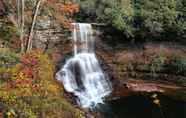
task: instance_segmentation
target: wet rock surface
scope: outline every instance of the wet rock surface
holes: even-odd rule
[[[183,45],[177,43],[157,42],[146,43],[134,45],[128,44],[124,44],[123,46],[117,47],[112,46],[106,43],[103,38],[96,38],[96,54],[99,61],[103,69],[108,76],[112,83],[113,87],[113,91],[111,95],[105,100],[108,102],[112,102],[119,101],[122,99],[128,99],[129,96],[136,95],[140,94],[140,95],[144,96],[148,94],[158,93],[164,96],[167,96],[175,100],[186,101],[186,74],[185,76],[186,69],[186,47]],[[61,48],[61,59],[59,60],[64,60],[68,55],[72,53],[72,45],[70,41],[67,41]],[[94,117],[104,117],[100,115],[97,116],[93,113]],[[87,112],[87,114],[91,114],[92,112]]]
[[[97,50],[97,54],[104,62],[103,67],[108,74],[113,85],[113,91],[112,95],[107,100],[113,100],[118,99],[132,95],[140,93],[152,93],[157,92],[162,94],[168,96],[181,100],[186,100],[186,82],[185,69],[186,51],[185,46],[178,44],[174,43],[160,42],[144,43],[142,47],[140,48],[136,46],[130,46],[121,50],[110,51],[106,44],[103,44],[101,40],[99,40]]]

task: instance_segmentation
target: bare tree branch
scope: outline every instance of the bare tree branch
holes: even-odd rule
[[[33,37],[34,27],[35,26],[38,13],[40,6],[42,2],[43,1],[45,0],[39,0],[37,4],[36,8],[33,19],[31,28],[28,40],[27,49],[26,51],[29,52],[32,48],[32,41]]]

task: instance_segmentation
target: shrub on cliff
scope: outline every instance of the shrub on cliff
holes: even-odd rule
[[[184,75],[185,77],[186,73],[185,75],[186,69],[186,60],[180,57],[176,56],[170,59],[170,63],[171,64],[167,65],[169,71],[176,74]]]

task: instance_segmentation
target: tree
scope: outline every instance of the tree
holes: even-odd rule
[[[24,32],[25,18],[24,19],[25,11],[25,1],[23,0],[21,0],[21,27],[20,25],[21,29],[20,37],[21,45],[21,52],[23,53],[25,48],[24,47]],[[18,23],[19,21],[19,16],[18,17]],[[18,10],[18,15],[19,15],[19,11]],[[18,6],[19,8],[19,3]],[[18,25],[19,27],[19,22]]]
[[[78,12],[78,6],[70,2],[68,2],[57,0],[39,0],[37,4],[35,12],[33,17],[32,24],[30,31],[29,38],[28,37],[27,52],[29,52],[32,48],[32,41],[34,29],[34,27],[36,23],[37,18],[39,10],[39,9],[41,6],[42,2],[44,2],[43,6],[44,5],[48,9],[50,9],[49,11],[50,15],[51,15],[56,18],[57,21],[61,22],[62,25],[66,28],[70,28],[70,23],[72,22],[70,17],[72,17],[72,15],[76,12]]]
[[[41,4],[44,0],[39,0],[37,4],[36,9],[34,14],[31,28],[28,40],[27,49],[26,51],[29,52],[32,48],[32,41],[34,28],[36,21],[39,9]]]
[[[72,17],[74,13],[78,12],[78,5],[77,5],[73,3],[69,0],[12,0],[3,0],[2,2],[5,7],[5,12],[7,13],[6,17],[13,23],[19,33],[20,39],[20,46],[21,52],[29,52],[32,48],[32,42],[35,26],[37,23],[37,19],[38,15],[40,17],[46,16],[53,17],[54,20],[62,25],[62,27],[67,28],[67,29],[71,28]]]
[[[140,38],[145,39],[164,39],[166,38],[180,40],[181,38],[182,42],[186,36],[185,37],[186,31],[186,19],[185,14],[186,4],[185,0],[79,0],[78,4],[80,5],[80,11],[78,16],[77,17],[78,20],[85,19],[89,22],[99,22],[104,23],[116,29],[116,30],[121,32],[126,36],[131,39],[131,38],[138,39]]]

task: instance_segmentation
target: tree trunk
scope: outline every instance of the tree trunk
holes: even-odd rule
[[[21,15],[20,10],[20,0],[17,0],[17,20],[18,28],[20,28],[21,21],[20,18]]]
[[[52,22],[51,24],[52,20],[50,18],[50,28],[49,29],[48,36],[47,40],[45,44],[46,46],[43,52],[44,53],[46,53],[49,48],[49,46],[51,39],[52,31],[51,33],[52,27],[51,29],[52,25]]]
[[[37,4],[36,8],[33,19],[31,28],[28,40],[27,49],[26,51],[28,52],[31,51],[32,47],[32,42],[34,30],[34,26],[35,26],[38,13],[41,3],[43,0],[39,0]]]
[[[25,52],[24,51],[24,25],[25,19],[24,18],[24,14],[25,10],[24,12],[25,5],[25,1],[23,0],[21,0],[21,32],[20,36],[21,46],[21,53]],[[19,17],[19,16],[18,15],[18,17]]]

